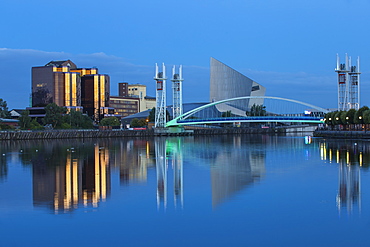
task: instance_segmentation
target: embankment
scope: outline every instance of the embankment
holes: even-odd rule
[[[323,130],[317,130],[313,132],[313,135],[316,137],[330,138],[337,139],[370,139],[370,132],[368,131],[341,131]]]
[[[248,128],[222,128],[216,129],[211,128],[207,129],[195,129],[190,134],[189,132],[183,133],[165,133],[159,134],[154,132],[154,130],[65,130],[21,131],[0,131],[0,140],[21,140],[44,139],[64,139],[87,138],[103,138],[126,137],[135,137],[160,136],[172,136],[195,135],[212,135],[235,134],[256,134],[279,133],[283,133],[286,131],[283,129],[278,129],[268,128],[264,129]]]

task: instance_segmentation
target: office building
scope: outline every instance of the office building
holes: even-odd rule
[[[123,82],[118,84],[118,88],[119,96],[110,96],[110,101],[109,103],[110,107],[114,108],[114,115],[118,117],[125,117],[141,112],[151,109],[156,105],[155,97],[151,97],[146,95],[146,86],[141,84],[128,84],[127,82]]]
[[[32,107],[43,107],[50,103],[55,103],[60,106],[64,106],[68,108],[74,108],[79,109],[81,106],[81,82],[79,73],[71,71],[71,69],[77,69],[76,65],[70,60],[64,61],[52,61],[44,66],[38,67],[32,67]]]
[[[85,75],[81,77],[81,86],[82,90],[81,97],[81,105],[82,103],[84,113],[86,113],[90,116],[92,116],[95,121],[98,121],[105,117],[113,116],[114,110],[113,108],[109,107],[110,87],[110,80],[108,75],[96,74],[88,74],[90,75]]]
[[[32,107],[28,108],[31,116],[42,117],[45,113],[43,107],[50,103],[55,103],[59,106],[65,107],[69,110],[72,109],[86,113],[97,122],[105,116],[113,115],[113,109],[109,108],[110,84],[110,79],[108,75],[98,74],[98,68],[79,68],[70,60],[64,60],[62,61],[51,61],[44,66],[32,67]]]

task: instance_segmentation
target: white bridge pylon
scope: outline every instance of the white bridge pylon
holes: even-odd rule
[[[215,123],[238,122],[293,122],[322,123],[324,120],[313,119],[315,118],[310,119],[309,117],[305,117],[305,119],[296,119],[292,118],[286,119],[279,119],[279,117],[268,116],[262,117],[254,116],[256,117],[249,117],[245,116],[245,117],[234,120],[231,118],[225,118],[219,121],[215,120],[204,121],[200,122],[195,119],[191,122],[189,121],[185,122],[181,122],[181,120],[184,120],[201,111],[207,108],[220,104],[238,100],[251,99],[269,99],[278,100],[295,103],[314,109],[325,114],[329,112],[328,110],[311,104],[296,100],[279,97],[271,96],[244,96],[242,97],[238,97],[219,101],[210,103],[194,109],[187,112],[181,115],[166,123],[166,127],[171,127],[185,125],[196,124]]]

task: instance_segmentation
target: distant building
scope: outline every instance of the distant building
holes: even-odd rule
[[[23,109],[12,109],[10,112],[10,114],[12,119],[18,119],[25,110]]]
[[[128,96],[134,97],[138,97],[140,101],[140,108],[139,112],[145,111],[146,110],[151,109],[156,106],[156,101],[155,97],[148,97],[146,91],[146,87],[145,85],[137,84],[129,84],[128,87]]]
[[[110,106],[114,108],[114,114],[118,117],[124,117],[135,114],[139,112],[140,101],[139,98],[135,98],[119,96],[111,96],[110,99]]]
[[[34,107],[43,107],[50,103],[55,103],[68,109],[72,109],[86,113],[96,121],[98,121],[106,115],[112,114],[113,110],[109,108],[110,84],[110,80],[108,75],[98,74],[98,68],[79,68],[70,60],[65,60],[61,61],[51,61],[44,66],[32,67],[32,108],[29,108],[31,114],[36,111],[43,112],[39,109]]]
[[[210,64],[210,101],[213,102],[233,98],[247,96],[264,96],[266,89],[261,85],[244,75],[219,61],[211,57]],[[245,111],[249,110],[254,104],[259,105],[263,105],[264,102],[263,99],[247,99],[245,100],[240,100],[223,104],[216,106],[220,112],[225,112],[229,110],[233,113],[237,115],[245,115]]]
[[[156,100],[155,97],[151,97],[146,95],[146,86],[141,84],[128,84],[127,82],[118,83],[118,88],[119,96],[112,96],[111,95],[109,105],[114,108],[114,115],[118,117],[125,117],[141,112],[151,109],[156,106],[155,105]]]

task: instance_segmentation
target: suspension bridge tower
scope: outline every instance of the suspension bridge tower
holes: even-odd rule
[[[159,69],[157,64],[156,63],[156,68],[154,80],[156,81],[156,100],[155,121],[155,128],[164,128],[166,123],[166,83],[165,66],[163,62],[162,67],[162,72],[159,72]]]
[[[173,67],[172,74],[172,79],[173,99],[173,118],[175,118],[181,115],[182,115],[183,111],[182,102],[182,80],[183,82],[182,73],[182,66],[180,65],[179,69],[179,73],[176,73],[175,70],[175,66]]]
[[[337,53],[337,65],[335,70],[338,74],[338,110],[341,111],[341,110],[346,111],[350,109],[354,109],[358,110],[360,104],[359,99],[360,101],[360,87],[359,89],[360,81],[360,74],[359,68],[360,66],[358,57],[357,61],[357,65],[352,67],[351,62],[351,58],[346,53],[345,63],[340,63],[340,59]]]
[[[353,109],[358,110],[360,107],[360,74],[361,74],[359,69],[360,67],[360,60],[358,56],[357,61],[357,65],[355,66],[351,66],[349,74],[349,100],[350,108]]]
[[[348,105],[348,71],[349,73],[348,66],[348,57],[346,53],[345,63],[340,63],[340,59],[337,53],[337,65],[335,70],[338,74],[338,109],[339,111],[343,110],[347,110],[349,108]]]

